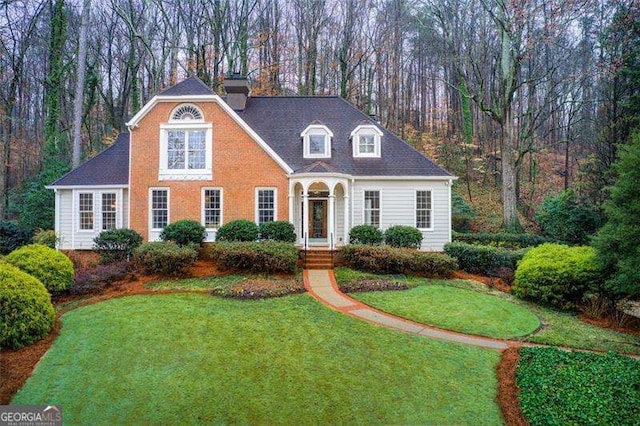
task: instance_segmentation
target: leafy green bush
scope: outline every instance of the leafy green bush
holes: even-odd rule
[[[385,243],[393,247],[402,248],[412,248],[419,249],[423,237],[421,232],[417,228],[409,226],[400,225],[396,225],[387,229],[384,234]]]
[[[596,286],[601,278],[601,273],[596,262],[596,253],[594,249],[586,246],[576,247],[554,244],[545,244],[528,251],[520,262],[516,271],[513,292],[517,297],[555,306],[563,309],[572,308],[581,302],[586,291],[590,288]]]
[[[121,229],[113,229],[102,231],[94,240],[93,249],[98,252],[102,264],[107,263],[116,262],[124,260],[129,260],[133,252],[142,242],[142,236],[134,230],[123,228]]]
[[[229,222],[220,227],[216,235],[216,241],[242,241],[249,242],[256,241],[259,236],[259,229],[257,225],[249,220],[241,219]]]
[[[73,283],[74,275],[74,267],[72,261],[64,254],[46,246],[35,244],[20,247],[5,257],[6,262],[11,264],[36,278],[43,283],[49,292],[54,293],[64,290]]]
[[[364,224],[355,226],[350,230],[349,234],[349,238],[350,244],[373,245],[378,245],[382,243],[384,238],[384,235],[382,231],[373,225]]]
[[[32,239],[32,243],[46,246],[50,248],[55,249],[58,241],[58,238],[54,230],[46,230],[38,229]]]
[[[185,274],[196,261],[198,256],[197,248],[191,245],[187,246],[180,246],[172,241],[163,241],[161,242],[148,242],[141,245],[133,251],[133,256],[134,260],[140,267],[143,272],[147,274],[174,275],[180,275]]]
[[[535,235],[525,234],[501,233],[463,233],[453,232],[453,241],[458,242],[462,242],[470,244],[476,244],[508,249],[514,250],[536,246],[553,241],[552,239]]]
[[[547,196],[539,206],[536,212],[536,220],[545,233],[558,241],[574,245],[579,245],[588,243],[590,236],[594,235],[601,223],[601,215],[595,207],[580,200],[572,190],[568,189],[556,195]]]
[[[282,242],[288,242],[292,243],[296,241],[296,238],[294,225],[287,221],[273,221],[262,223],[259,227],[259,234],[261,239],[264,240]]]
[[[452,196],[452,229],[459,232],[468,232],[469,230],[470,222],[477,217],[477,215],[473,207],[466,199],[459,195],[454,193]]]
[[[341,254],[344,260],[354,268],[363,271],[377,273],[409,273],[427,276],[447,276],[457,269],[457,262],[449,256],[438,253],[421,252],[417,250],[397,248],[386,246],[374,246],[348,245],[341,248]]]
[[[491,276],[497,276],[507,278],[516,270],[518,261],[523,257],[525,250],[514,251],[490,246],[486,246],[456,242],[445,245],[444,252],[457,260],[460,268],[466,272]]]
[[[299,251],[294,245],[290,243],[266,241],[260,242],[219,242],[212,244],[208,248],[206,257],[215,260],[217,265],[220,269],[227,270],[252,271],[258,273],[290,273],[296,271],[299,255]]]
[[[12,222],[4,221],[0,221],[0,255],[5,255],[24,245],[29,244],[32,237],[32,233],[26,229],[20,227]]]
[[[516,370],[516,382],[520,390],[519,397],[524,416],[531,425],[547,424],[552,425],[574,424],[579,425],[637,425],[640,418],[640,361],[611,352],[605,355],[582,352],[569,352],[551,348],[521,348],[520,353],[521,357]]]
[[[181,246],[193,244],[201,246],[206,238],[207,234],[205,227],[195,220],[187,219],[183,219],[167,225],[163,229],[160,235],[160,239],[164,241],[172,241]]]
[[[0,348],[9,348],[16,349],[33,343],[47,336],[52,330],[55,320],[55,312],[48,291],[39,280],[11,265],[0,261]]]

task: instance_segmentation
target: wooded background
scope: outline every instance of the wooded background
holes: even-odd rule
[[[620,144],[627,144],[640,116],[640,3],[636,0],[373,0],[367,1],[345,0],[101,0],[8,0],[0,4],[0,219],[14,219],[29,227],[52,227],[53,192],[43,188],[79,162],[103,150],[125,127],[124,123],[155,93],[193,74],[220,93],[224,76],[236,71],[249,77],[253,95],[340,95],[368,114],[376,114],[381,123],[461,177],[456,190],[473,202],[481,187],[500,189],[503,203],[502,222],[507,229],[516,230],[532,213],[545,195],[572,186],[582,198],[598,207],[608,196],[606,188],[614,177],[611,167]]]

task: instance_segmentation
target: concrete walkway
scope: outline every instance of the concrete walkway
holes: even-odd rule
[[[504,350],[509,346],[508,341],[463,334],[445,330],[411,321],[380,311],[351,298],[340,291],[338,287],[332,270],[304,270],[304,283],[307,290],[315,299],[335,310],[362,320],[408,333],[440,340],[465,344],[485,348]]]

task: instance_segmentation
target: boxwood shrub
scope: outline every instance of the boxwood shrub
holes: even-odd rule
[[[573,308],[580,303],[589,288],[594,288],[602,278],[596,259],[596,252],[592,247],[584,246],[576,247],[554,244],[545,244],[528,251],[520,262],[516,271],[513,292],[518,297],[550,305],[564,309]]]
[[[43,283],[49,292],[53,293],[63,291],[73,283],[74,275],[74,267],[72,261],[64,254],[48,247],[43,245],[31,244],[20,248],[12,252],[4,258],[6,261],[27,273],[33,276]]]
[[[190,267],[196,262],[198,255],[197,247],[192,245],[184,246],[180,246],[172,241],[164,241],[160,242],[148,242],[143,244],[134,250],[133,258],[140,268],[146,274],[175,275],[181,275],[187,273]]]
[[[33,343],[47,336],[52,330],[55,320],[55,311],[50,299],[50,295],[45,287],[39,280],[11,265],[0,261],[0,348],[7,348],[16,349]]]
[[[164,241],[172,241],[181,246],[185,246],[191,244],[201,246],[206,238],[207,234],[205,227],[195,220],[188,219],[184,219],[169,224],[163,228],[160,234],[160,239]]]
[[[264,240],[282,242],[288,242],[292,243],[296,241],[295,229],[293,224],[287,221],[272,221],[263,223],[259,227],[259,233],[260,239]]]
[[[441,277],[448,276],[457,269],[457,262],[452,257],[439,253],[423,252],[418,250],[397,248],[386,246],[347,245],[341,248],[341,254],[344,260],[352,267],[362,271],[376,273],[390,273],[394,274],[403,273],[434,277]]]
[[[384,239],[384,235],[382,231],[378,228],[372,225],[364,224],[355,226],[350,230],[349,234],[349,238],[350,244],[373,245],[377,245],[382,244]]]
[[[125,260],[129,260],[133,252],[142,242],[143,238],[139,233],[131,229],[121,228],[123,229],[114,229],[102,231],[94,240],[93,249],[99,253],[101,263],[106,263],[117,262]]]
[[[219,228],[216,235],[216,241],[256,241],[259,236],[259,228],[255,223],[244,219],[239,219],[227,223]]]
[[[421,232],[417,228],[403,225],[396,225],[387,229],[384,234],[385,243],[393,247],[402,248],[413,248],[418,249],[420,248],[423,236]]]
[[[507,278],[511,277],[515,271],[518,263],[525,253],[526,249],[514,251],[502,248],[457,242],[452,242],[444,246],[444,251],[458,261],[460,269],[470,273]]]
[[[217,266],[221,269],[228,270],[250,271],[260,273],[291,273],[296,270],[299,255],[299,251],[293,244],[289,243],[266,241],[260,242],[218,242],[211,244],[206,253],[208,257],[216,261]]]

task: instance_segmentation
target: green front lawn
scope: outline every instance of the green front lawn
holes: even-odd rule
[[[305,295],[255,301],[227,300],[200,294],[172,294],[119,298],[77,309],[64,315],[62,332],[23,388],[13,399],[12,404],[61,404],[66,424],[137,424],[144,423],[181,424],[223,423],[374,424],[394,423],[417,424],[502,424],[495,400],[496,388],[495,368],[499,359],[499,352],[437,341],[400,333],[357,320],[330,310]]]
[[[158,290],[204,290],[218,288],[226,288],[245,280],[249,277],[245,275],[233,274],[232,275],[216,276],[204,278],[169,279],[152,282],[146,285],[147,288]]]

